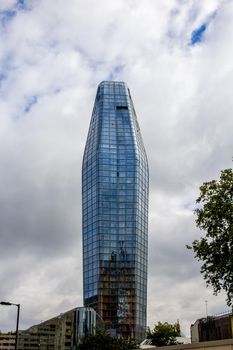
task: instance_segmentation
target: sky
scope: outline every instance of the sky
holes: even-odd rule
[[[157,321],[179,322],[184,333],[189,337],[189,326],[198,318],[207,315],[214,315],[228,310],[224,293],[214,297],[210,286],[208,289],[200,273],[200,264],[185,246],[203,234],[196,228],[193,210],[202,182],[219,178],[220,170],[232,167],[233,92],[233,2],[225,0],[117,0],[68,0],[0,0],[0,256],[0,300],[21,304],[20,329],[24,329],[82,304],[81,171],[82,158],[97,87],[102,80],[124,80],[130,89],[148,157],[150,173],[148,307],[148,325],[152,328]],[[0,306],[0,330],[14,330],[16,319],[16,307]]]

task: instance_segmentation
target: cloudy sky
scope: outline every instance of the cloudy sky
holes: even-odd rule
[[[208,314],[216,314],[227,310],[223,295],[213,296],[211,288],[207,289],[199,271],[201,266],[184,246],[201,235],[195,224],[193,210],[201,183],[218,177],[220,170],[232,166],[233,92],[233,2],[217,0],[98,0],[0,0],[0,267],[0,300],[20,303],[22,307],[20,329],[25,328],[82,304],[81,207],[81,162],[97,86],[103,80],[125,80],[131,91],[149,160],[150,172],[149,255],[148,325],[152,326],[158,321],[174,322],[179,319],[184,332],[188,335],[190,323],[205,315],[205,300],[208,300]],[[0,306],[0,330],[14,330],[16,308]]]

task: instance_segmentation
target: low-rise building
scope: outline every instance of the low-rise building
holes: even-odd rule
[[[96,326],[96,313],[94,309],[87,307],[80,307],[71,310],[59,315],[58,316],[31,327],[26,330],[19,332],[19,339],[18,350],[39,350],[65,350],[76,349],[81,338],[87,334],[94,334]]]
[[[192,343],[197,342],[210,341],[226,339],[230,339],[233,338],[233,317],[232,313],[229,313],[216,316],[209,316],[205,318],[201,318],[195,321],[195,322],[191,327],[191,339]]]
[[[5,333],[0,332],[0,350],[14,350],[15,348],[15,332],[11,332]]]

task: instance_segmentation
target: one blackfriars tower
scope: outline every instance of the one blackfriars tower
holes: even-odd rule
[[[106,327],[113,336],[132,337],[140,341],[145,336],[146,324],[147,298],[148,233],[148,163],[135,111],[129,90],[124,82],[103,81],[98,87],[83,159],[82,176],[82,204],[83,226],[83,270],[84,292],[84,305],[93,307],[103,319]]]

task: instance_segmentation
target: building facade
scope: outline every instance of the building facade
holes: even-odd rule
[[[211,341],[227,339],[233,339],[233,313],[229,313],[215,316],[210,316],[196,320],[194,324],[191,327],[191,339],[192,343],[198,342]]]
[[[19,331],[19,339],[18,350],[24,350],[28,349],[33,350],[74,350],[78,348],[78,345],[82,337],[88,334],[94,334],[96,326],[96,314],[95,310],[91,308],[79,307],[61,314],[53,318],[40,323],[25,330]]]
[[[103,319],[106,327],[113,336],[132,337],[137,340],[143,339],[145,335],[146,323],[147,299],[148,230],[148,163],[135,111],[129,90],[124,82],[103,81],[98,87],[87,139],[83,160],[82,173],[82,203],[83,225],[83,270],[84,292],[84,305],[93,307]]]
[[[0,331],[0,350],[15,350],[15,332],[11,332],[3,333]]]

